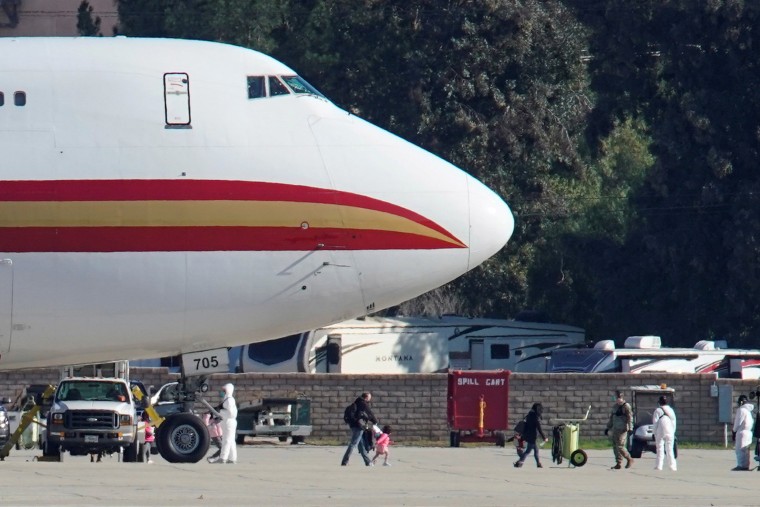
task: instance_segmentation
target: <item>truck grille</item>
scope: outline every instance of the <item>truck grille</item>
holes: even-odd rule
[[[111,411],[70,411],[65,412],[64,426],[67,428],[86,429],[111,429],[118,428],[119,424],[118,414]]]

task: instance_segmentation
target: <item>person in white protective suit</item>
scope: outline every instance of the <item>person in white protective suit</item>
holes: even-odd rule
[[[233,384],[228,383],[223,386],[221,394],[223,397],[222,403],[216,409],[222,417],[222,445],[221,452],[218,458],[208,460],[213,463],[229,463],[234,464],[237,460],[236,440],[237,416],[237,407],[236,402],[233,396],[234,388]]]
[[[733,429],[733,436],[735,443],[735,448],[737,465],[731,471],[748,471],[750,463],[750,449],[753,436],[752,432],[753,426],[753,416],[752,412],[755,406],[749,403],[746,395],[740,395],[737,400],[738,408],[735,414]]]
[[[656,444],[656,449],[657,457],[655,469],[662,470],[665,456],[668,455],[669,468],[673,471],[677,471],[676,457],[675,459],[674,448],[676,425],[676,415],[674,409],[668,405],[668,401],[666,396],[661,396],[658,401],[658,406],[653,413],[653,431]]]

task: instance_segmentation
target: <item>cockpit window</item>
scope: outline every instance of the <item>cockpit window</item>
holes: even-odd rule
[[[317,96],[324,97],[319,91],[306,81],[302,78],[298,76],[281,76],[281,79],[292,89],[295,94],[312,94]]]
[[[278,78],[273,76],[269,76],[268,81],[269,79],[269,95],[272,96],[285,95],[290,93],[288,89]]]
[[[247,76],[248,86],[248,98],[251,99],[258,98],[262,98],[266,96],[265,84],[263,76]]]

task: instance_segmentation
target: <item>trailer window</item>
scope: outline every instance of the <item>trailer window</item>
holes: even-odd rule
[[[295,356],[301,338],[301,334],[295,334],[283,338],[250,344],[247,348],[249,359],[265,365],[274,365],[291,359]]]
[[[510,356],[510,350],[508,344],[491,344],[491,359],[508,359]]]

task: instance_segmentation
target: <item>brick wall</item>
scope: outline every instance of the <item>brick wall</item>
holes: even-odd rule
[[[271,397],[288,397],[303,396],[311,399],[311,414],[314,438],[345,439],[346,427],[342,420],[343,410],[360,393],[367,390],[373,392],[373,410],[382,423],[392,425],[398,442],[411,442],[425,440],[449,441],[446,419],[447,374],[367,375],[309,374],[215,374],[210,379],[211,389],[206,398],[214,405],[219,401],[218,391],[225,382],[232,382],[236,387],[236,400],[241,404]],[[540,374],[515,373],[510,376],[509,399],[510,427],[526,413],[535,401],[543,402],[545,426],[549,429],[556,423],[555,418],[580,418],[591,405],[589,420],[581,424],[581,438],[601,437],[612,405],[611,395],[616,388],[626,391],[629,386],[664,383],[676,389],[676,409],[678,416],[678,438],[684,441],[722,443],[724,438],[724,426],[718,423],[718,399],[709,395],[712,383],[733,385],[735,396],[754,390],[759,381],[753,380],[714,379],[712,375],[682,374]],[[0,396],[14,397],[27,384],[53,383],[59,378],[57,368],[0,373]],[[171,374],[164,368],[132,368],[131,376],[157,388],[164,383],[178,378],[178,374]]]

